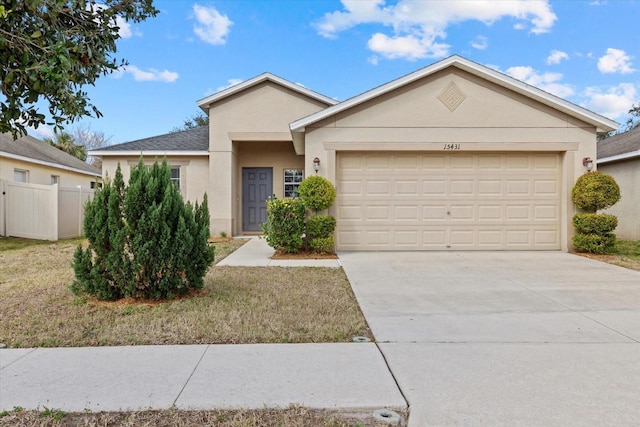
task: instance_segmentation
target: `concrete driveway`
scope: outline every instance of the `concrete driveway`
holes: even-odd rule
[[[577,256],[558,252],[456,252],[434,253],[380,252],[344,252],[340,258],[358,300],[391,370],[411,407],[410,426],[446,425],[493,426],[605,426],[640,425],[640,273]]]

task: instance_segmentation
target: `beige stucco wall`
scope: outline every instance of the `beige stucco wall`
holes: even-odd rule
[[[211,191],[210,204],[212,220],[211,227],[212,232],[224,232],[235,235],[242,233],[241,207],[238,201],[238,195],[241,190],[241,169],[251,159],[245,155],[241,161],[239,151],[245,143],[258,141],[269,142],[288,142],[293,149],[289,127],[289,123],[325,108],[326,104],[310,98],[271,82],[267,81],[225,98],[211,105],[209,110],[210,124],[210,153],[209,178]],[[272,166],[263,161],[261,166]],[[280,186],[274,181],[274,189]],[[276,161],[281,162],[280,158],[276,155]],[[278,175],[274,168],[274,178]]]
[[[235,176],[235,182],[237,182],[235,196],[236,204],[235,209],[238,214],[238,224],[241,229],[242,223],[242,168],[269,167],[273,169],[273,193],[277,198],[282,198],[284,193],[284,169],[304,169],[304,157],[295,153],[292,141],[274,141],[248,142],[236,142],[237,154],[237,168]],[[243,232],[240,228],[238,232]]]
[[[207,192],[208,198],[211,199],[211,189],[208,188],[208,175],[209,171],[208,156],[204,155],[202,156],[175,156],[167,157],[167,161],[171,166],[181,166],[181,180],[180,189],[184,199],[193,202],[201,202],[203,198],[203,194]],[[115,159],[108,156],[103,156],[103,177],[113,179],[118,163],[120,163],[123,178],[126,184],[130,177],[130,172],[132,167],[138,164],[139,156],[119,157]],[[151,164],[157,160],[161,162],[163,158],[149,157],[144,157],[145,164]]]
[[[97,177],[68,170],[19,160],[0,157],[0,179],[4,179],[13,182],[15,169],[23,170],[28,172],[28,183],[43,185],[51,185],[51,175],[56,175],[60,177],[59,182],[59,187],[76,187],[79,185],[85,188],[90,188],[91,181],[95,182]]]
[[[632,159],[630,160],[613,163],[602,164],[598,166],[598,170],[613,176],[621,189],[621,200],[606,212],[618,216],[618,226],[615,231],[618,238],[632,240],[640,240],[640,167],[638,159]]]
[[[562,248],[568,251],[573,230],[570,220],[575,211],[569,197],[570,191],[577,177],[584,172],[581,159],[596,156],[596,141],[595,128],[556,110],[458,69],[447,69],[346,111],[306,128],[305,175],[313,173],[313,158],[318,157],[321,162],[319,173],[335,183],[336,153],[340,151],[430,151],[443,153],[446,144],[460,144],[460,151],[488,152],[497,151],[539,151],[558,152],[562,154],[563,170],[562,222],[561,226]],[[464,94],[465,100],[452,112],[437,98],[453,82]]]

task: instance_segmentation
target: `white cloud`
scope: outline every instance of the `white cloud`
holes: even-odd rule
[[[595,87],[590,87],[586,89],[585,94],[587,100],[581,105],[600,114],[613,119],[617,119],[625,118],[633,104],[637,101],[639,93],[635,85],[630,83],[621,83],[618,85],[605,88]]]
[[[119,79],[125,73],[131,74],[136,81],[156,81],[169,83],[173,82],[179,78],[179,74],[177,73],[166,70],[160,71],[152,68],[147,71],[141,69],[134,65],[127,65],[121,68],[112,76]]]
[[[485,50],[488,46],[488,41],[487,37],[481,35],[477,35],[470,43],[470,45],[474,48],[480,50]]]
[[[598,59],[598,69],[603,73],[616,73],[627,74],[636,71],[632,66],[631,61],[631,57],[623,50],[612,48],[608,48],[606,54]]]
[[[529,66],[515,66],[507,69],[505,73],[528,84],[536,87],[559,97],[564,98],[574,95],[575,91],[572,85],[560,83],[560,81],[564,76],[560,73],[552,73],[548,72],[540,73]]]
[[[122,17],[118,16],[117,18],[116,16],[116,23],[119,28],[119,34],[121,38],[127,39],[131,37],[132,37],[133,33],[130,23],[129,23],[124,19]]]
[[[243,81],[242,79],[238,79],[232,78],[227,81],[228,84],[223,86],[218,87],[215,91],[215,92],[219,92],[226,89],[236,85],[242,82]]]
[[[31,126],[26,127],[28,135],[36,138],[42,140],[46,138],[55,138],[55,133],[51,127],[44,125],[40,125],[37,129]]]
[[[552,50],[549,56],[547,57],[546,62],[549,65],[558,64],[563,60],[567,60],[569,59],[569,55],[565,52],[557,50]]]
[[[197,23],[194,26],[194,33],[204,42],[214,45],[222,45],[226,43],[226,38],[230,31],[230,27],[234,24],[226,15],[222,15],[218,10],[213,7],[202,6],[197,4],[194,4],[193,9]]]
[[[479,21],[487,25],[506,17],[511,17],[518,21],[514,27],[518,29],[529,28],[532,33],[537,34],[548,32],[557,18],[547,1],[531,0],[499,1],[424,1],[398,0],[396,4],[387,5],[385,0],[362,1],[358,0],[342,0],[343,10],[325,14],[319,21],[314,24],[319,34],[328,38],[335,38],[341,32],[361,24],[379,24],[390,28],[388,32],[377,32],[371,36],[368,42],[368,49],[385,58],[404,58],[410,60],[428,57],[442,57],[448,54],[449,45],[443,42],[446,37],[446,30],[449,25],[471,20]],[[484,44],[482,39],[478,39],[474,48],[481,49]]]

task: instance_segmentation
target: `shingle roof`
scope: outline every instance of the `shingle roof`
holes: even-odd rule
[[[65,169],[71,169],[92,175],[101,176],[101,170],[85,162],[31,136],[25,136],[16,140],[9,134],[0,134],[0,157],[20,157],[26,160],[30,159],[38,163],[45,163]]]
[[[195,128],[146,138],[97,149],[94,151],[102,153],[112,151],[130,151],[134,152],[149,151],[208,151],[209,145],[209,126],[201,126]]]
[[[597,149],[598,159],[604,159],[610,157],[640,151],[640,125],[632,130],[612,136],[601,141],[597,145]]]

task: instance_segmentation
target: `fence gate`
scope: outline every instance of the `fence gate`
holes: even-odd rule
[[[1,195],[0,200],[0,235],[52,241],[82,236],[83,232],[82,227],[84,215],[84,204],[93,194],[93,190],[79,187],[59,187],[58,184],[50,185],[27,184],[0,180]]]

